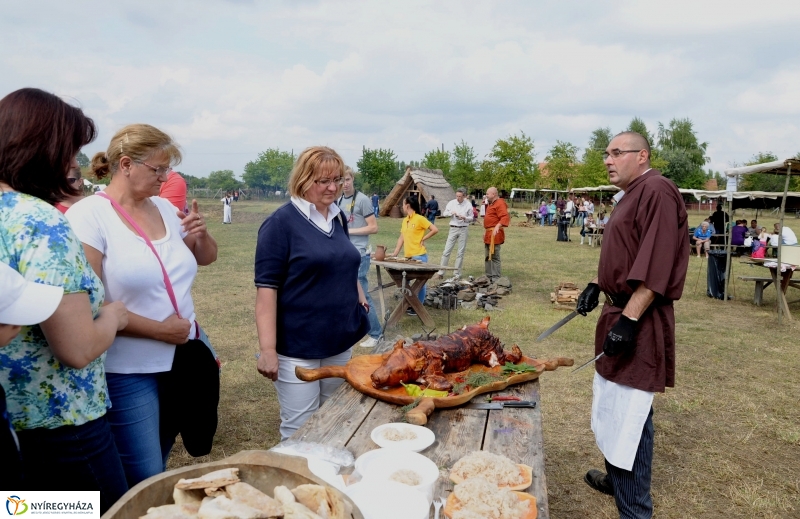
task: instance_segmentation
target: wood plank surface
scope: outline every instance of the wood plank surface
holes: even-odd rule
[[[507,408],[490,411],[484,437],[483,450],[504,455],[516,462],[528,465],[533,468],[533,479],[531,487],[524,491],[537,498],[538,519],[549,519],[549,511],[545,473],[545,457],[543,445],[542,422],[538,379],[528,383],[509,387],[502,393],[516,395],[522,399],[536,402],[536,408]]]
[[[377,401],[373,398],[356,391],[346,382],[313,414],[309,420],[292,435],[290,439],[321,443],[339,448],[344,448],[371,411]]]

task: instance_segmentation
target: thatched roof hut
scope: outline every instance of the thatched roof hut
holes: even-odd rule
[[[409,194],[417,194],[420,198],[421,205],[428,202],[432,194],[439,201],[441,210],[451,200],[455,198],[455,191],[445,179],[440,169],[413,168],[408,166],[405,173],[386,198],[380,210],[380,216],[402,217],[402,211],[397,212],[402,206],[403,199]],[[398,210],[392,211],[395,206]]]

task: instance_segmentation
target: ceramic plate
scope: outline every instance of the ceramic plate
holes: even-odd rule
[[[425,427],[403,423],[389,423],[377,427],[372,431],[371,436],[372,441],[381,447],[388,448],[397,448],[407,450],[414,452],[419,452],[430,446],[435,440],[435,436],[433,432]],[[406,440],[394,441],[387,439],[385,435],[386,431],[391,429],[395,429],[399,432],[404,432],[409,431],[414,433],[415,438]]]

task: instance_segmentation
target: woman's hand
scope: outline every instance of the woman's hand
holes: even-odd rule
[[[177,314],[173,314],[161,323],[159,334],[159,340],[165,343],[179,345],[187,342],[191,329],[192,323],[186,319],[182,319]]]
[[[108,315],[117,322],[117,331],[124,329],[128,324],[128,316],[127,309],[121,301],[115,301],[102,306],[98,318],[102,315]]]
[[[275,350],[262,351],[257,362],[257,368],[260,374],[274,382],[278,380],[278,373],[279,361]]]
[[[204,219],[200,213],[197,201],[193,199],[191,209],[188,215],[184,214],[181,210],[177,212],[178,217],[181,218],[181,227],[190,235],[196,235],[197,237],[204,238],[207,234],[207,227]]]

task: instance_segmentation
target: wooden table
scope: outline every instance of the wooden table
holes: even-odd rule
[[[533,468],[533,484],[526,491],[537,499],[538,519],[549,519],[549,511],[545,470],[539,388],[539,381],[535,380],[507,388],[502,394],[515,394],[522,399],[538,402],[535,409],[526,408],[495,410],[490,411],[458,408],[433,411],[426,426],[435,433],[436,441],[421,453],[448,471],[457,460],[472,451],[486,450],[507,456],[515,462],[527,464]],[[356,391],[348,383],[344,383],[325,403],[291,438],[297,440],[316,442],[350,450],[355,457],[379,447],[370,440],[370,433],[376,426],[400,420],[399,406],[385,403]],[[445,497],[454,489],[446,474],[440,477],[434,492],[435,497]],[[375,353],[381,353],[391,348],[393,343],[385,341],[376,346]],[[487,394],[476,397],[474,401],[485,401]],[[342,471],[349,473],[353,467]]]
[[[390,328],[396,325],[409,307],[413,308],[426,327],[433,329],[436,324],[419,299],[419,293],[430,278],[440,270],[455,270],[455,267],[446,267],[430,263],[412,262],[382,261],[373,260],[370,262],[376,266],[377,282],[381,288],[379,293],[382,310],[385,314],[385,304],[382,286],[381,267],[383,268],[403,294],[403,298],[401,302],[394,310],[386,322],[386,328]]]
[[[783,308],[783,313],[790,321],[792,319],[786,295],[789,285],[800,289],[800,283],[792,280],[793,270],[787,267],[785,271],[781,273],[781,281],[779,285],[778,280],[778,266],[773,267],[769,267],[763,264],[770,261],[776,262],[776,260],[768,258],[762,259],[751,259],[749,264],[760,266],[768,269],[772,278],[772,282],[776,285],[776,289],[779,287],[784,297],[779,298],[778,304],[781,304]],[[782,262],[785,266],[789,264]],[[799,301],[791,301],[794,303]]]

